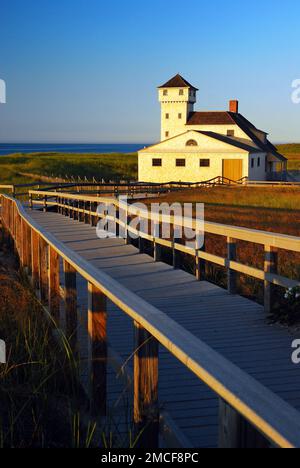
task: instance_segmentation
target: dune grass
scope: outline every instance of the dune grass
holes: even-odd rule
[[[248,187],[244,186],[240,187],[233,186],[229,187],[225,186],[224,187],[200,188],[175,192],[160,196],[155,202],[161,201],[187,203],[204,203],[209,206],[222,206],[233,207],[256,208],[274,209],[295,210],[300,210],[300,187]]]
[[[131,422],[127,388],[124,389],[115,404],[115,414],[110,408],[104,421],[89,413],[89,403],[79,383],[80,363],[73,353],[67,339],[60,334],[63,338],[60,343],[54,338],[53,331],[57,331],[56,325],[45,319],[45,314],[30,288],[27,279],[18,269],[18,263],[8,247],[2,244],[0,251],[0,337],[5,340],[7,351],[7,364],[0,364],[0,448],[115,448],[134,447],[137,441]],[[120,431],[119,423],[120,415],[120,405],[129,423],[124,433]]]
[[[29,178],[21,174],[32,174],[53,177],[78,176],[83,177],[109,180],[129,180],[137,178],[137,154],[123,154],[119,153],[113,154],[73,154],[51,153],[34,153],[30,154],[16,154],[0,157],[0,184],[11,183],[21,183],[28,182]]]
[[[288,158],[288,169],[292,171],[295,170],[300,170],[300,144],[287,144],[283,145],[278,145],[278,151],[286,157]]]

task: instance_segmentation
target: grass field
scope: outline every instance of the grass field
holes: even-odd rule
[[[300,210],[300,188],[286,187],[230,187],[226,187],[202,188],[173,192],[159,198],[155,201],[182,202],[194,203],[199,202],[204,203],[208,206],[227,206],[229,210],[230,207],[259,208],[275,209],[294,210]]]
[[[74,154],[52,153],[37,153],[25,154],[21,153],[0,157],[0,183],[25,183],[30,181],[28,177],[21,174],[30,174],[54,177],[77,176],[83,177],[110,180],[130,179],[134,180],[137,179],[137,171],[138,167],[137,154]],[[278,150],[289,158],[289,170],[300,170],[300,144],[278,145]]]
[[[104,179],[107,180],[111,179],[115,180],[126,179],[137,179],[137,154],[70,154],[48,153],[35,153],[33,154],[17,154],[0,157],[0,183],[16,183],[14,184],[28,182],[28,177],[23,176],[22,173],[56,177],[75,176],[86,177],[91,179],[94,177],[98,180]]]
[[[300,144],[287,144],[283,145],[278,145],[278,149],[280,153],[287,157],[289,161],[288,164],[288,169],[292,171],[295,170],[300,170]]]

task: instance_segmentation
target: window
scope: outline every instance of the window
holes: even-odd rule
[[[186,165],[186,160],[184,159],[176,159],[176,167],[185,167]]]
[[[200,167],[210,167],[210,159],[200,159]]]
[[[166,113],[165,118],[168,119],[169,119],[169,113]]]
[[[182,114],[180,112],[178,115],[178,119],[182,119]]]
[[[188,140],[186,144],[186,146],[198,146],[198,145],[197,141],[193,140]]]
[[[259,156],[258,161],[258,167],[262,166],[261,165],[261,159]]]
[[[163,96],[168,96],[168,90],[164,90],[163,92]]]
[[[162,159],[153,159],[152,162],[152,166],[155,167],[161,167],[162,165]]]
[[[169,137],[169,132],[167,130],[165,133],[165,137]]]
[[[179,95],[182,96],[184,95],[184,90],[182,89],[179,90]]]
[[[227,132],[227,136],[232,137],[236,136],[235,135],[235,131],[233,130],[228,130]]]
[[[251,168],[254,168],[255,161],[252,157],[251,162]]]

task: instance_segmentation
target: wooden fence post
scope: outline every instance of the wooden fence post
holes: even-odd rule
[[[48,280],[49,288],[48,292],[49,302],[49,312],[51,316],[55,322],[57,326],[59,326],[60,320],[60,259],[58,253],[52,248],[54,247],[49,246],[49,282]]]
[[[243,417],[239,413],[223,400],[219,398],[219,448],[227,449],[242,448],[271,448],[271,443],[255,428]]]
[[[44,239],[40,236],[39,237],[39,269],[40,287],[40,291],[41,301],[43,304],[47,304],[48,300],[48,245]]]
[[[90,389],[90,395],[91,413],[106,416],[107,396],[107,303],[105,295],[89,282],[88,287],[88,334],[89,338],[88,345],[89,357],[88,361],[89,367]]]
[[[199,252],[205,252],[205,242],[202,241],[202,237],[201,236],[201,241],[198,235],[196,233],[195,257],[195,261],[196,279],[199,281],[204,281],[206,276],[206,265],[205,260],[199,257]]]
[[[26,221],[22,219],[22,264],[23,268],[30,268],[30,240],[31,242],[30,236],[30,232],[27,225]]]
[[[230,267],[230,262],[232,261],[236,261],[237,257],[237,249],[236,240],[232,238],[228,237],[227,240],[227,260],[228,264],[227,271],[227,276],[228,292],[231,294],[236,294],[237,290],[237,273],[233,270]]]
[[[177,251],[175,247],[175,244],[179,244],[183,241],[182,240],[179,236],[179,229],[174,226],[173,225],[172,240],[172,245],[173,263],[173,268],[176,269],[180,268],[180,265]]]
[[[34,290],[38,290],[40,288],[39,277],[39,236],[37,232],[32,229],[31,230],[31,246],[32,276],[32,285]]]
[[[264,268],[265,274],[272,273],[277,273],[278,269],[278,250],[266,244],[265,249],[265,257]],[[265,278],[264,285],[264,306],[266,314],[270,314],[272,310],[273,303],[274,289],[274,285]]]
[[[78,325],[77,312],[77,292],[76,271],[65,259],[64,262],[65,286],[65,303],[66,325],[66,333],[70,343],[72,349],[74,354],[77,354],[78,350],[77,337],[77,329]]]
[[[148,333],[145,329],[135,322],[135,333],[136,337],[135,342],[134,369],[134,421],[136,429],[136,435],[138,438],[138,446],[145,449],[150,448],[157,448],[159,439],[159,418],[158,395],[158,358],[159,348],[157,340]]]
[[[160,236],[160,223],[158,222],[154,222],[154,261],[156,262],[160,262],[161,260],[161,245],[157,243],[156,238],[159,238]]]

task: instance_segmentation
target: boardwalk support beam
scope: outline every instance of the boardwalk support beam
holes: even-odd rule
[[[72,351],[76,355],[78,350],[77,345],[77,328],[78,324],[77,317],[77,296],[76,275],[76,271],[65,259],[64,263],[65,285],[65,304],[66,324],[66,328],[67,338],[69,339]]]
[[[219,448],[227,449],[242,448],[271,448],[271,443],[261,434],[244,418],[240,414],[224,401],[220,398],[219,403]]]
[[[108,353],[107,334],[107,301],[105,295],[98,289],[90,283],[88,285],[88,352],[90,395],[91,414],[99,414],[102,416],[106,416],[107,398],[107,357]]]
[[[159,440],[159,419],[158,396],[158,355],[159,349],[157,340],[148,332],[135,321],[135,334],[136,340],[134,360],[134,419],[136,431],[136,436],[138,440],[138,446],[145,449],[150,448],[157,448]]]

